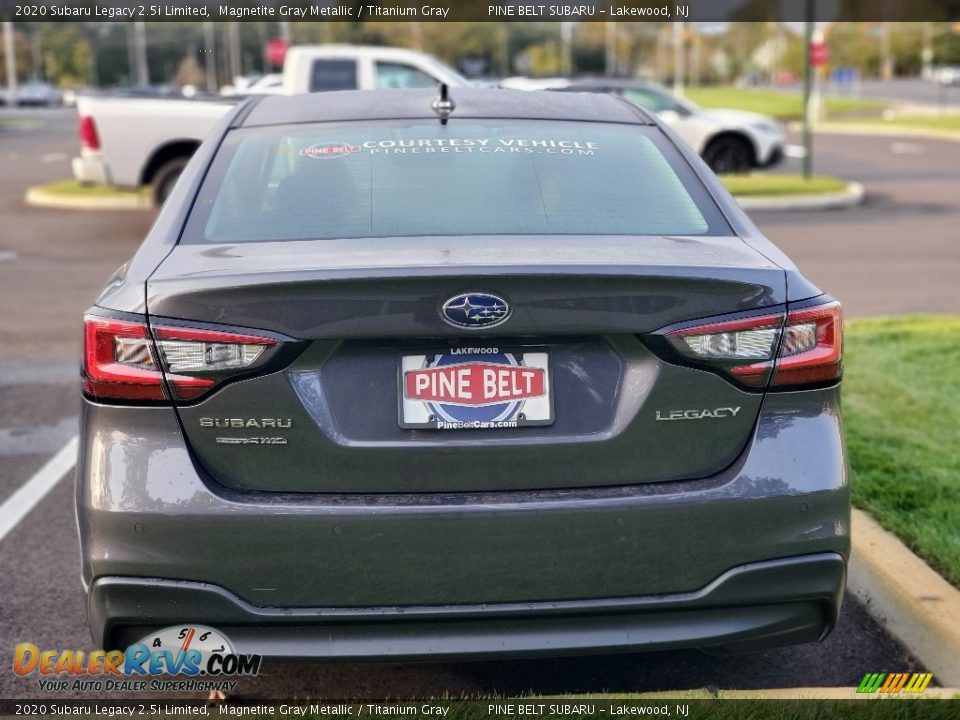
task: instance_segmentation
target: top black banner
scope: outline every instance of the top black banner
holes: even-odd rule
[[[687,21],[694,22],[779,22],[812,20],[820,22],[960,21],[960,0],[669,0],[612,0],[573,2],[504,0],[497,2],[470,0],[257,0],[184,1],[142,0],[0,0],[0,19],[22,22],[95,21],[114,22],[143,21],[285,21],[318,22],[415,21],[452,22],[457,21],[602,22],[606,21],[637,22]]]

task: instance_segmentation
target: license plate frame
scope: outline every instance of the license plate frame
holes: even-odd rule
[[[550,351],[542,347],[510,347],[487,346],[471,348],[449,347],[402,353],[398,359],[398,424],[404,430],[504,430],[552,425],[555,421],[554,394],[549,363]],[[473,399],[469,400],[459,396],[466,386]],[[497,384],[494,396],[483,394],[493,390],[490,384],[495,379]],[[436,379],[425,388],[425,375]],[[450,401],[449,392],[457,394],[458,400]]]

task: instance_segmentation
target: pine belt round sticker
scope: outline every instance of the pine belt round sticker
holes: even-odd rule
[[[359,152],[361,148],[355,145],[344,143],[339,144],[315,144],[301,150],[299,155],[307,157],[321,159],[327,159],[345,156],[354,153]]]

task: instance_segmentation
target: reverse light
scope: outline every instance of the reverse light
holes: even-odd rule
[[[681,336],[683,340],[696,355],[703,357],[729,359],[767,359],[771,356],[777,337],[779,326],[756,329]]]
[[[87,314],[85,318],[84,392],[97,400],[129,400],[162,401],[172,394],[174,400],[195,400],[231,375],[256,367],[267,349],[278,344],[274,338],[179,326],[164,326],[149,328],[145,320],[122,320]]]
[[[675,348],[692,359],[713,364],[734,375],[739,382],[752,387],[760,387],[767,384],[783,321],[783,314],[752,317],[720,322],[677,330],[668,334]]]
[[[165,371],[177,375],[184,373],[218,373],[248,369],[259,360],[267,348],[278,344],[273,338],[183,327],[162,326],[152,328],[161,362]],[[188,399],[178,392],[180,399]]]
[[[764,315],[718,322],[675,330],[666,335],[674,349],[694,361],[708,364],[731,375],[740,383],[753,387],[764,387],[768,381],[773,388],[831,382],[842,376],[842,312],[839,302],[831,301],[823,304],[790,311],[786,314]]]

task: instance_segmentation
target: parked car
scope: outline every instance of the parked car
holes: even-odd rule
[[[62,101],[62,96],[60,90],[51,84],[43,82],[26,82],[17,89],[16,102],[17,106],[32,107],[48,107],[60,105]]]
[[[151,186],[155,204],[162,205],[199,143],[238,97],[217,98],[210,102],[197,100],[86,97],[77,101],[82,153],[72,161],[74,176],[81,182],[103,183],[128,188]],[[394,48],[341,45],[295,46],[288,50],[282,74],[282,93],[293,94],[333,90],[437,86],[441,82],[453,87],[469,84],[460,74],[431,57],[421,53]],[[276,88],[268,87],[274,79],[267,75],[264,83],[249,90],[248,94],[271,94]]]
[[[841,310],[756,229],[698,156],[650,113],[618,97],[577,93],[523,93],[467,87],[267,97],[228,109],[193,157],[139,250],[108,284],[86,317],[77,502],[88,616],[96,647],[122,648],[163,626],[198,623],[227,635],[239,651],[296,658],[499,656],[644,650],[675,647],[747,650],[822,639],[837,622],[849,552],[849,495],[840,414]]]
[[[712,170],[718,174],[747,172],[754,169],[770,167],[782,161],[785,141],[783,130],[775,120],[767,116],[751,112],[721,109],[705,110],[686,99],[679,99],[663,86],[652,82],[611,79],[570,80],[556,78],[540,81],[525,79],[505,82],[505,86],[520,89],[544,89],[564,91],[612,93],[623,97],[658,115],[703,157]]]
[[[960,85],[960,66],[942,66],[934,69],[934,79],[942,86]]]
[[[283,76],[277,72],[265,75],[255,75],[236,78],[233,85],[222,88],[220,94],[229,96],[240,95],[283,94]]]

